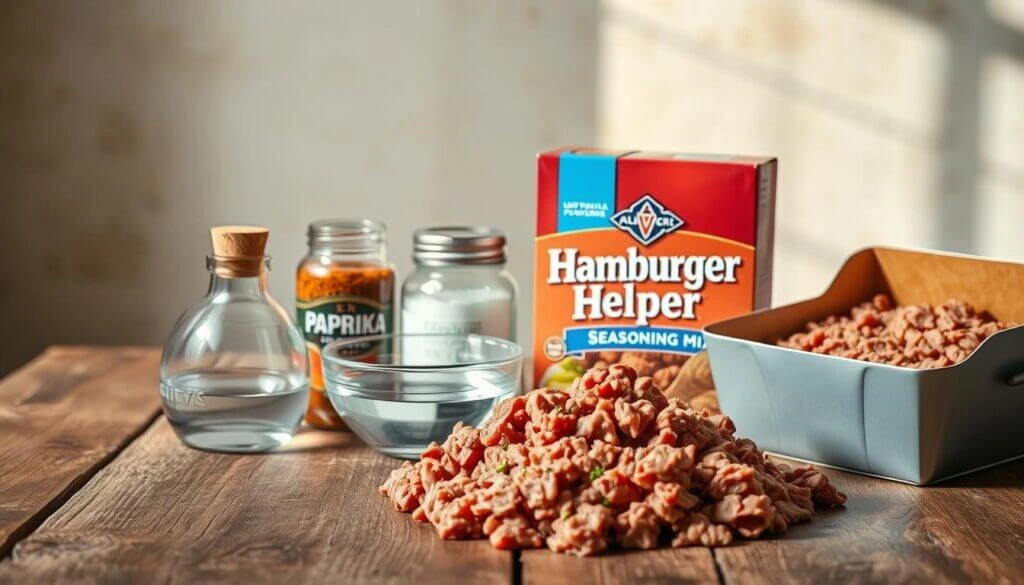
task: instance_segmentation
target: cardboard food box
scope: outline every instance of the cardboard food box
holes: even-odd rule
[[[1024,264],[943,253],[870,247],[849,257],[824,295],[810,300],[712,324],[705,329],[709,353],[722,407],[744,433],[766,450],[815,463],[920,485],[931,483],[1024,456],[1024,326],[1003,330],[985,339],[965,361],[949,367],[921,370],[807,352],[775,345],[776,340],[803,329],[805,323],[844,313],[878,293],[886,293],[899,305],[926,304],[936,306],[954,298],[965,301],[1007,323],[1024,323]]]
[[[774,200],[777,164],[774,158],[699,155],[567,148],[538,155],[537,233],[535,244],[533,375],[537,387],[566,387],[589,367],[625,362],[685,399],[713,388],[708,380],[695,380],[693,384],[682,384],[686,359],[704,349],[703,325],[770,305],[774,218]]]

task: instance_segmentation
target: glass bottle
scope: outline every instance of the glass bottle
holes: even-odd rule
[[[312,222],[307,230],[309,252],[298,264],[296,282],[296,303],[298,324],[306,342],[310,362],[311,390],[306,422],[321,429],[344,429],[345,425],[326,396],[320,354],[322,348],[332,341],[393,333],[393,304],[395,272],[386,255],[386,229],[383,223],[362,219],[335,219]],[[361,343],[344,357],[373,362],[379,352],[388,348]]]
[[[308,400],[309,380],[305,347],[300,334],[284,310],[267,292],[267,280],[270,258],[263,254],[268,233],[266,227],[226,226],[211,229],[214,253],[207,258],[207,267],[211,274],[209,289],[205,297],[180,317],[164,348],[160,372],[163,409],[172,427],[184,443],[198,449],[233,452],[254,452],[270,450],[288,442],[300,424]]]
[[[475,333],[515,341],[517,285],[506,269],[505,235],[499,230],[483,227],[437,227],[415,231],[413,258],[417,268],[404,282],[402,290],[402,312],[401,329],[403,334],[426,333]]]

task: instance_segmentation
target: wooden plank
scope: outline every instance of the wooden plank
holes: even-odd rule
[[[396,462],[372,452],[347,433],[304,432],[284,451],[268,455],[216,455],[183,448],[163,418],[125,448],[158,410],[156,386],[157,351],[142,349],[55,348],[0,383],[0,533],[7,548],[42,522],[38,530],[15,547],[11,558],[0,563],[0,583],[141,581],[146,582],[378,582],[393,583],[470,582],[580,583],[727,582],[845,582],[1014,583],[1024,575],[1024,461],[1015,462],[925,489],[836,471],[828,473],[850,497],[847,508],[820,513],[811,524],[794,527],[787,536],[710,551],[702,548],[621,553],[583,560],[543,551],[527,551],[517,557],[490,548],[486,542],[441,542],[430,529],[392,511],[375,489]]]
[[[159,352],[153,349],[123,348],[53,347],[29,364],[0,381],[0,558],[7,556],[16,540],[26,535],[149,425],[159,412],[160,402],[157,384]]]
[[[727,548],[618,553],[587,559],[566,558],[543,550],[522,553],[523,584],[600,582],[607,583],[717,582],[716,567],[726,584],[767,583],[1018,583],[1024,580],[1024,461],[1017,461],[928,488],[921,488],[828,469],[829,476],[850,498],[846,508],[819,512],[811,523],[793,527],[786,536],[742,543]]]
[[[365,447],[350,433],[303,432],[283,451],[267,455],[222,455],[195,451],[182,446],[163,417],[15,549],[11,561],[0,565],[0,582],[22,583],[35,582],[284,583],[504,583],[512,578],[512,555],[492,548],[486,541],[457,542],[440,540],[430,527],[415,523],[408,515],[397,514],[376,488],[398,463]]]
[[[776,583],[1021,583],[1024,576],[1024,461],[1018,461],[925,488],[831,470],[827,473],[849,497],[846,508],[822,512],[811,523],[793,528],[785,537],[742,544],[737,547],[717,549],[715,555],[727,584],[761,583],[768,579]]]
[[[581,558],[558,554],[545,550],[532,550],[521,553],[523,585],[578,585],[586,583],[621,584],[625,585],[659,583],[719,583],[715,563],[709,548],[688,548],[684,549],[662,549],[651,551],[640,551],[616,552],[604,556]]]

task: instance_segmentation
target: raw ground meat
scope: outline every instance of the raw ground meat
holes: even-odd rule
[[[673,380],[681,365],[686,361],[689,356],[685,355],[656,352],[646,352],[628,351],[624,352],[607,351],[603,352],[583,354],[582,362],[587,369],[596,368],[606,369],[613,365],[624,365],[633,368],[639,377],[652,377],[659,388],[665,388]]]
[[[805,332],[797,333],[776,342],[780,346],[812,352],[919,369],[938,368],[954,365],[966,359],[982,341],[996,332],[1016,325],[1002,323],[985,312],[978,312],[968,303],[954,299],[934,308],[925,305],[895,306],[887,295],[879,294],[870,301],[853,308],[849,315],[831,316],[822,321],[807,323]]]
[[[494,547],[504,549],[548,547],[557,552],[579,555],[599,554],[613,547],[648,549],[670,544],[674,546],[727,546],[736,539],[784,533],[790,525],[810,519],[816,507],[841,506],[846,499],[819,470],[806,466],[793,469],[773,463],[752,441],[735,437],[733,423],[727,416],[694,411],[678,399],[666,399],[650,377],[640,377],[632,366],[616,365],[591,369],[565,390],[539,389],[503,402],[480,430],[459,423],[444,444],[430,444],[416,464],[407,462],[393,472],[380,489],[400,512],[412,512],[414,520],[431,523],[441,539],[489,539]]]
[[[639,377],[651,377],[654,384],[666,394],[670,394],[670,387],[675,388],[676,394],[670,395],[684,400],[698,411],[706,409],[713,413],[720,412],[709,364],[703,351],[695,356],[660,352],[614,351],[585,353],[580,361],[586,369],[594,368],[607,369],[614,365],[624,365],[634,369]],[[695,369],[689,367],[697,362],[701,364]],[[684,380],[677,380],[682,376]]]

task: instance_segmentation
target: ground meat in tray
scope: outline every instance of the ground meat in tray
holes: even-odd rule
[[[821,321],[807,323],[805,332],[796,333],[777,342],[780,346],[812,352],[892,365],[924,369],[950,366],[964,361],[981,342],[996,332],[1014,326],[999,321],[987,313],[978,311],[971,305],[961,300],[952,300],[935,307],[924,305],[895,306],[886,294],[878,294],[870,301],[854,307],[848,315],[832,315]]]

